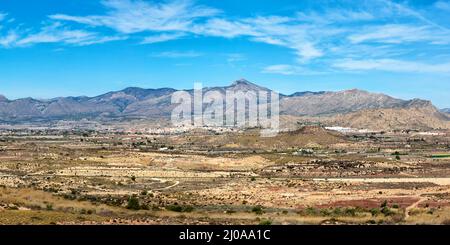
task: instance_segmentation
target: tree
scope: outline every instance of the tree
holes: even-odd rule
[[[138,210],[140,209],[139,200],[134,196],[130,196],[128,200],[127,207],[127,209]]]

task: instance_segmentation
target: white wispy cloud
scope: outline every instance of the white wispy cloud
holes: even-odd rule
[[[332,65],[334,67],[346,70],[357,71],[362,71],[373,70],[393,72],[420,73],[443,73],[450,74],[450,63],[442,63],[432,64],[420,62],[407,61],[390,59],[363,60],[357,60],[349,59],[338,61]]]
[[[146,44],[174,40],[189,34],[220,37],[226,38],[247,37],[252,41],[283,46],[293,50],[300,60],[308,60],[323,56],[322,51],[311,41],[305,35],[304,28],[295,23],[291,23],[294,19],[282,16],[262,16],[250,18],[232,20],[215,16],[221,12],[216,9],[200,5],[195,5],[192,1],[184,0],[179,0],[160,3],[137,0],[107,0],[102,3],[110,10],[104,15],[80,16],[71,16],[63,14],[50,15],[50,19],[75,22],[95,27],[100,26],[108,27],[122,33],[152,32],[156,34],[144,38],[142,43]]]
[[[7,14],[2,12],[0,12],[0,21],[2,21],[6,18]]]
[[[104,12],[93,15],[80,16],[61,13],[50,15],[40,27],[32,29],[11,28],[0,33],[0,47],[16,47],[29,46],[40,43],[59,43],[65,45],[88,45],[126,39],[130,36],[132,40],[139,38],[141,44],[150,44],[188,38],[215,37],[231,39],[236,38],[245,39],[252,42],[282,47],[293,54],[290,59],[273,65],[268,64],[261,72],[289,75],[318,73],[307,68],[309,64],[313,67],[325,66],[346,70],[377,70],[401,72],[426,72],[447,73],[446,64],[435,64],[430,57],[428,62],[418,63],[407,57],[407,54],[425,53],[437,46],[441,48],[450,43],[450,30],[441,25],[442,21],[436,22],[423,12],[413,9],[404,2],[396,2],[388,0],[363,0],[356,6],[352,3],[347,7],[348,0],[339,5],[325,4],[313,10],[304,8],[301,12],[294,12],[288,16],[265,15],[247,16],[227,16],[221,10],[199,4],[193,0],[146,1],[142,0],[102,0],[101,4],[105,7]],[[195,52],[186,52],[168,51],[154,55],[158,57],[179,58],[200,56]],[[441,0],[429,5],[436,11],[448,9],[449,2]],[[228,62],[236,61],[240,57],[227,57]],[[0,21],[8,18],[0,12]],[[400,67],[388,68],[396,65]]]
[[[297,65],[282,64],[278,64],[276,65],[272,65],[265,67],[262,71],[262,73],[274,74],[289,75],[313,75],[324,74],[328,72],[323,70],[321,71],[317,71],[313,70]]]
[[[111,28],[121,33],[153,32],[145,38],[140,43],[148,44],[173,40],[192,35],[209,36],[228,38],[246,37],[251,41],[284,47],[293,51],[297,62],[306,63],[319,58],[325,57],[337,49],[349,46],[344,44],[334,43],[332,39],[346,38],[352,43],[375,42],[395,44],[400,44],[404,42],[429,42],[435,44],[445,44],[449,42],[448,33],[440,33],[430,28],[436,26],[435,22],[430,21],[417,12],[403,5],[384,0],[364,1],[366,7],[354,10],[340,8],[336,9],[326,9],[320,12],[310,11],[299,12],[292,16],[259,16],[248,18],[228,18],[221,16],[217,16],[221,11],[214,8],[196,4],[189,0],[178,0],[159,3],[155,2],[145,2],[141,0],[105,0],[101,3],[108,9],[105,15],[73,16],[62,14],[50,15],[51,19],[62,21],[76,22],[94,27],[101,26]],[[417,26],[397,24],[376,25],[371,22],[380,19],[399,15],[411,17],[424,21],[426,25]],[[369,23],[362,31],[356,28],[336,27],[334,23],[352,23],[350,22]]]
[[[197,34],[208,36],[212,36],[228,38],[233,38],[241,36],[258,36],[261,34],[255,30],[254,26],[244,22],[237,20],[238,21],[233,21],[225,19],[216,18],[212,18],[204,23],[193,26],[195,27],[191,31]]]
[[[227,55],[226,53],[227,61],[228,63],[232,63],[246,60],[247,59],[245,55],[241,53],[228,53]]]
[[[373,42],[386,43],[399,44],[407,42],[429,42],[435,44],[448,44],[450,41],[450,32],[439,30],[434,29],[429,26],[417,26],[402,24],[388,24],[384,25],[370,26],[363,31],[359,33],[353,34],[348,37],[352,43]]]
[[[381,2],[393,12],[399,16],[403,16],[404,17],[409,16],[415,18],[428,25],[444,30],[448,30],[447,28],[440,25],[434,21],[428,18],[418,11],[413,9],[405,4],[403,4],[388,0],[378,0]]]
[[[213,16],[220,12],[216,9],[199,5],[194,5],[192,1],[186,0],[178,0],[166,2],[148,2],[140,0],[105,0],[101,2],[109,11],[104,15],[78,16],[73,16],[62,14],[49,15],[51,19],[77,22],[83,24],[94,26],[104,26],[114,29],[119,32],[127,34],[149,31],[187,31],[197,19]]]
[[[60,23],[54,23],[50,25],[44,26],[38,32],[16,31],[10,31],[8,35],[0,40],[0,45],[7,47],[24,47],[31,46],[35,44],[46,43],[63,43],[78,46],[82,46],[127,39],[127,36],[105,36],[98,33],[84,30],[72,29],[65,26]]]
[[[434,6],[439,9],[442,10],[450,12],[450,3],[448,2],[442,1],[438,1],[436,2],[435,2]]]
[[[273,65],[265,67],[262,72],[265,73],[279,74],[286,75],[290,75],[297,74],[297,70],[295,66],[284,64],[280,64],[276,65]]]
[[[159,34],[145,37],[141,43],[142,44],[150,44],[155,43],[164,42],[172,40],[176,40],[186,35],[185,33],[162,33],[164,34]]]
[[[14,46],[15,42],[19,39],[19,35],[14,31],[10,30],[5,36],[0,36],[0,46],[7,48]]]
[[[300,21],[316,23],[328,24],[338,22],[346,22],[363,21],[367,21],[374,20],[376,17],[371,13],[367,11],[357,11],[342,9],[335,9],[333,10],[328,10],[323,13],[319,13],[315,11],[309,12],[298,12],[297,17]]]
[[[272,45],[276,45],[285,47],[294,51],[300,61],[306,61],[323,56],[323,53],[315,44],[312,37],[308,33],[313,27],[309,25],[304,25],[290,18],[279,16],[269,16],[267,17],[259,16],[257,17],[231,21],[226,19],[221,19],[217,18],[211,19],[204,24],[196,26],[193,30],[196,34],[208,36],[214,36],[227,38],[244,37],[248,37],[250,41],[260,42]],[[326,35],[325,31],[320,35]]]
[[[203,55],[204,54],[199,52],[193,51],[167,51],[165,52],[155,53],[151,55],[152,57],[171,58],[191,58],[198,57]]]

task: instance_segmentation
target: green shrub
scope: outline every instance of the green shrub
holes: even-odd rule
[[[193,207],[188,205],[189,206],[176,205],[177,204],[173,205],[170,205],[166,206],[166,209],[171,211],[178,212],[191,212],[195,209]]]
[[[356,209],[354,208],[347,208],[344,210],[344,214],[347,216],[356,216]]]
[[[127,207],[127,209],[135,210],[139,210],[140,209],[139,200],[134,196],[130,196],[128,200]]]
[[[263,213],[262,207],[258,205],[258,206],[253,207],[251,211],[259,215]]]
[[[373,208],[369,210],[371,211],[370,212],[372,216],[378,216],[376,215],[380,214],[380,210],[377,208]]]
[[[318,210],[316,208],[312,207],[308,207],[304,210],[307,216],[308,215],[315,215],[319,214]]]
[[[270,220],[261,220],[259,224],[260,225],[271,225],[272,223],[272,221]]]
[[[339,216],[343,214],[343,212],[341,208],[337,207],[333,210],[333,215]]]
[[[182,212],[182,207],[179,205],[168,205],[170,206],[166,206],[166,209],[171,211],[178,212]]]
[[[328,209],[322,209],[321,208],[320,213],[322,216],[327,216],[331,215],[331,211]]]
[[[53,205],[51,204],[46,204],[46,210],[50,211],[53,210]]]
[[[386,206],[381,209],[381,214],[382,212],[385,216],[389,216],[394,214],[396,213],[392,211],[389,207]]]

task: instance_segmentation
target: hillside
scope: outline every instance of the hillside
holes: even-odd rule
[[[366,109],[391,108],[398,108],[407,107],[409,102],[391,97],[383,94],[371,93],[370,92],[354,89],[353,90],[349,90],[337,92],[329,92],[314,94],[306,94],[301,96],[287,97],[282,99],[280,111],[283,114],[300,116],[305,115],[321,115],[345,113],[353,112]]]
[[[219,149],[262,149],[267,150],[299,148],[299,147],[316,148],[320,148],[327,147],[334,144],[348,142],[343,136],[336,132],[330,131],[318,126],[306,126],[293,131],[285,132],[280,133],[274,137],[260,137],[260,130],[247,130],[241,133],[234,133],[218,135],[212,135],[206,136],[203,134],[196,136],[180,136],[183,138],[178,140],[178,142],[188,142],[197,146],[212,147]]]
[[[336,116],[326,121],[330,124],[337,125],[345,127],[370,129],[379,130],[406,129],[419,129],[423,130],[438,129],[450,129],[450,122],[448,117],[439,112],[430,102],[426,105],[421,104],[419,105],[413,105],[403,108],[401,108],[368,109]]]

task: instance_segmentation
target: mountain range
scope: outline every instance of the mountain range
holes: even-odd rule
[[[388,125],[392,128],[403,127],[434,128],[449,128],[449,120],[448,109],[440,111],[429,101],[417,99],[405,100],[394,98],[384,94],[374,93],[355,89],[336,92],[323,91],[319,92],[298,92],[288,95],[280,94],[280,114],[296,117],[314,117],[328,123],[361,128],[376,128]],[[174,106],[171,102],[171,95],[178,90],[172,88],[146,89],[135,87],[131,87],[118,91],[110,92],[94,97],[81,96],[75,97],[63,97],[41,100],[29,98],[10,100],[0,95],[0,121],[7,123],[38,121],[71,120],[83,119],[83,118],[104,120],[153,119],[168,119]],[[204,92],[215,90],[223,93],[227,90],[239,90],[243,91],[258,90],[271,91],[270,89],[259,86],[244,79],[233,82],[230,86],[220,87],[204,88]],[[186,92],[193,93],[193,89]]]

